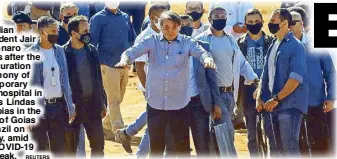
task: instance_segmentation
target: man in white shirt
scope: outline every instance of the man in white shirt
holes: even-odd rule
[[[224,30],[232,35],[237,39],[245,33],[247,32],[246,28],[244,26],[245,21],[244,19],[246,11],[250,9],[253,9],[254,7],[253,3],[250,1],[216,1],[212,3],[211,2],[209,11],[211,11],[214,7],[218,6],[224,8],[227,12],[227,24]]]
[[[203,2],[201,1],[189,1],[187,2],[186,3],[186,8],[185,12],[186,14],[191,16],[193,20],[192,27],[193,27],[193,31],[191,37],[194,38],[198,36],[200,34],[205,31],[209,28],[209,26],[202,23],[201,19],[205,10],[203,7]]]

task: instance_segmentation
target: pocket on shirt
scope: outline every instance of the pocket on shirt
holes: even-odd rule
[[[174,59],[172,59],[175,64],[175,65],[179,66],[184,64],[184,63],[188,61],[187,58],[188,56],[186,54],[182,53],[177,53],[173,55]]]

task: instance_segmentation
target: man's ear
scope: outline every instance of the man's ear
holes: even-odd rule
[[[59,18],[61,20],[63,20],[64,16],[60,13]]]
[[[209,16],[208,19],[208,20],[210,24],[212,24],[212,20]]]

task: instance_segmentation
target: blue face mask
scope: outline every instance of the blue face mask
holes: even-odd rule
[[[222,19],[214,20],[212,19],[213,22],[212,27],[218,31],[220,31],[224,29],[225,28],[227,19]]]
[[[187,36],[191,36],[193,32],[193,28],[190,26],[183,26],[182,28],[181,26],[180,34],[182,34]]]
[[[257,23],[253,25],[246,24],[246,26],[249,32],[255,35],[257,35],[261,30],[263,26],[262,22],[258,23]]]

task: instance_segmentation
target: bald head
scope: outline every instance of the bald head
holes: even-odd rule
[[[290,12],[290,13],[292,17],[292,24],[290,28],[293,32],[298,39],[301,40],[302,36],[303,27],[303,23],[301,14],[300,14],[297,12],[294,11]]]
[[[292,20],[295,21],[302,21],[302,17],[301,16],[298,12],[292,11],[291,13],[290,11],[292,18]]]

